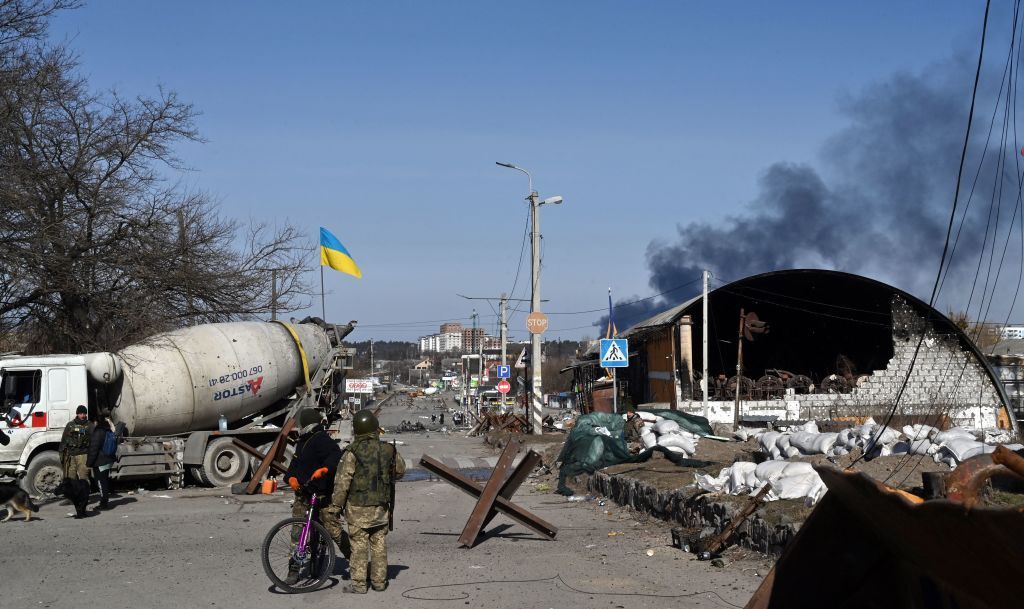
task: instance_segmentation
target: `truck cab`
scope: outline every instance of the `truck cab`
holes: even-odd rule
[[[31,461],[32,467],[28,474],[31,484],[40,490],[51,491],[59,483],[61,475],[59,457],[57,451],[64,427],[71,419],[77,406],[89,404],[86,364],[84,356],[66,355],[38,356],[7,356],[0,359],[0,407],[4,416],[0,421],[0,430],[9,437],[9,443],[0,447],[0,473],[12,474],[26,469]]]

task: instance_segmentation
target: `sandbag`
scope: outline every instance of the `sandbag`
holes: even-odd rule
[[[733,494],[739,494],[749,492],[761,485],[756,476],[756,470],[757,464],[750,462],[736,462],[729,469],[729,473],[727,490]]]
[[[955,439],[977,440],[974,434],[970,431],[966,429],[957,427],[944,431],[936,433],[932,440],[933,443],[939,444],[943,444]]]
[[[756,477],[762,482],[778,476],[784,470],[788,463],[784,461],[765,461],[765,462],[758,464],[755,470]]]
[[[812,421],[808,421],[801,427],[802,431],[816,434],[820,432],[815,420],[810,420]]]
[[[652,432],[645,432],[640,436],[642,442],[646,448],[650,448],[653,446],[657,445],[657,436]]]
[[[782,474],[772,482],[772,493],[782,499],[796,499],[807,497],[816,503],[827,490],[823,482],[809,463],[796,462],[789,465]]]
[[[819,433],[814,442],[814,448],[817,454],[827,454],[835,445],[838,439],[838,434],[830,432],[828,433]]]
[[[958,463],[970,458],[976,455],[980,454],[993,452],[996,447],[987,445],[977,440],[960,437],[951,439],[943,443],[942,450],[947,451],[955,458]]]
[[[819,434],[805,431],[800,431],[795,433],[791,434],[789,441],[791,445],[797,448],[804,454],[813,454],[814,451],[813,444],[818,435]]]
[[[638,416],[646,422],[654,423],[657,422],[660,417],[650,412],[644,411],[636,411],[636,415]]]
[[[677,434],[665,434],[657,438],[657,445],[669,448],[677,447],[691,454],[695,453],[696,449],[695,443],[690,439]]]
[[[733,433],[733,436],[740,441],[745,441],[751,438],[755,438],[768,431],[764,428],[753,429],[749,428],[740,428]]]
[[[660,435],[680,430],[679,424],[675,421],[666,419],[658,422],[655,426],[655,432]]]
[[[920,424],[910,425],[904,426],[902,430],[904,435],[911,440],[930,439],[940,431],[936,428],[928,425]]]
[[[915,440],[909,442],[909,453],[917,455],[926,455],[932,453],[932,442],[926,438],[923,439]]]

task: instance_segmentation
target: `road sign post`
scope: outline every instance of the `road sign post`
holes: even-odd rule
[[[496,368],[496,376],[501,379],[507,379],[511,377],[511,366],[507,365],[497,365]]]
[[[507,380],[503,379],[496,385],[496,389],[504,396],[512,389],[510,384]]]
[[[601,339],[600,352],[600,363],[601,367],[612,369],[613,383],[613,412],[617,413],[617,368],[622,367],[628,367],[628,339]]]

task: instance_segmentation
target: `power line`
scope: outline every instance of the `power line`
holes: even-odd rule
[[[700,282],[702,278],[698,278],[694,280],[671,288],[662,292],[643,298],[627,302],[620,302],[615,304],[615,306],[627,306],[651,300],[658,297],[662,296]],[[545,313],[548,315],[575,315],[584,314],[607,311],[607,307],[581,311],[563,312],[555,312]]]

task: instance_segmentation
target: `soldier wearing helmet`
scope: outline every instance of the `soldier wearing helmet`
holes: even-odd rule
[[[314,408],[303,408],[296,415],[295,429],[291,434],[295,442],[295,453],[284,478],[296,494],[292,509],[293,517],[304,518],[310,502],[307,488],[326,498],[331,493],[338,464],[344,453],[337,442],[327,434],[322,415]],[[338,512],[324,509],[320,511],[320,520],[339,547],[347,560],[351,553],[351,547]],[[286,583],[293,584],[299,580],[298,566],[290,565]],[[295,526],[292,531],[291,538],[293,548],[298,544],[302,526]]]
[[[406,464],[393,445],[379,440],[379,420],[369,411],[363,410],[356,413],[353,418],[354,439],[342,458],[337,472],[330,509],[344,509],[352,545],[350,564],[351,584],[344,588],[344,592],[367,593],[367,562],[371,563],[369,578],[374,591],[384,591],[387,586],[387,565],[386,536],[388,532],[392,499],[391,490],[395,480],[405,474]]]

